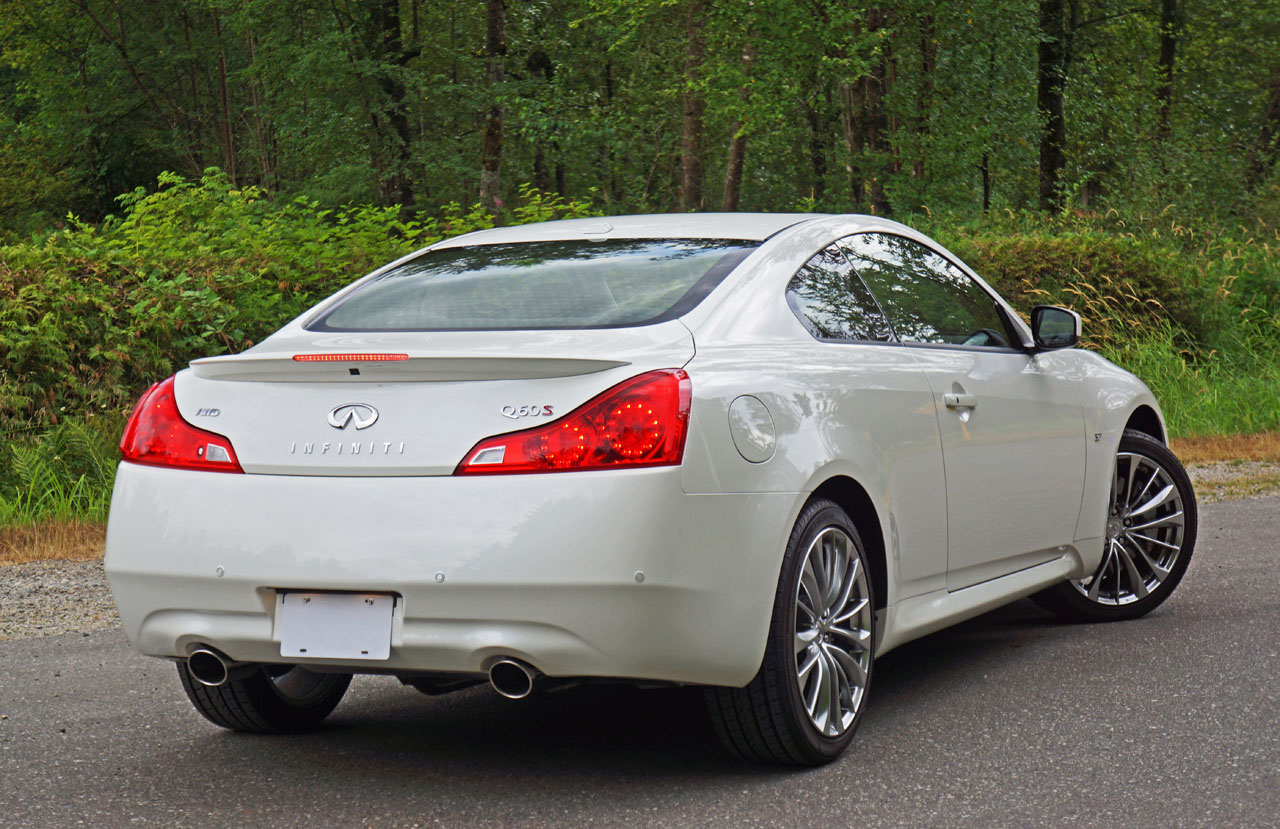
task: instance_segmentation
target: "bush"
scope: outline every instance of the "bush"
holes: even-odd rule
[[[445,237],[492,226],[493,218],[481,208],[448,204],[436,216],[406,216],[394,208],[359,206],[330,210],[302,198],[278,204],[257,188],[236,189],[221,172],[210,170],[196,183],[166,173],[155,191],[138,190],[121,198],[122,213],[95,226],[70,217],[64,229],[0,251],[0,525],[46,519],[101,519],[105,514],[124,413],[149,384],[170,374],[194,357],[243,350],[340,286],[386,262]],[[1004,213],[972,220],[918,215],[904,220],[944,242],[1023,311],[1039,303],[1065,304],[1083,314],[1087,344],[1145,379],[1163,404],[1174,436],[1280,429],[1280,231],[1267,223],[1188,229],[1156,217]],[[508,220],[517,223],[593,215],[589,203],[569,202],[526,186]]]
[[[210,169],[198,183],[170,174],[162,175],[156,192],[137,191],[120,198],[124,213],[95,227],[71,217],[67,228],[32,243],[0,247],[0,354],[0,431],[33,425],[57,424],[65,414],[117,410],[130,404],[143,389],[197,357],[243,350],[336,289],[388,261],[446,237],[493,226],[493,218],[481,209],[446,205],[437,216],[404,218],[396,208],[365,206],[329,210],[303,198],[276,205],[258,188],[235,189],[221,172]],[[587,215],[591,207],[525,188],[514,221]]]

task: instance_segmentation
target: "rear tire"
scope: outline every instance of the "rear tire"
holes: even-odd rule
[[[1197,532],[1197,511],[1193,487],[1181,463],[1164,444],[1142,432],[1126,430],[1116,454],[1107,518],[1106,548],[1101,562],[1092,576],[1059,584],[1031,597],[1038,604],[1068,620],[1080,622],[1120,621],[1141,617],[1167,600],[1184,576],[1194,549]]]
[[[872,676],[875,607],[864,547],[848,515],[834,502],[816,498],[802,510],[788,542],[776,595],[763,662],[755,678],[744,688],[707,688],[704,696],[718,735],[728,750],[739,758],[757,762],[814,766],[832,761],[845,752],[860,722]]]
[[[177,666],[183,688],[195,709],[212,723],[226,729],[252,733],[294,733],[315,729],[336,707],[346,692],[351,680],[351,674],[316,673],[297,666],[277,665],[258,665],[218,686],[207,686],[195,680],[183,662]]]

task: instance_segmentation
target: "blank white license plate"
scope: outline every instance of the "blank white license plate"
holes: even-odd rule
[[[384,594],[327,593],[290,592],[283,594],[281,608],[281,656],[357,660],[386,660],[389,656],[395,596]]]

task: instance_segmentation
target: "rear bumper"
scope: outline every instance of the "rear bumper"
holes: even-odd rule
[[[401,596],[394,624],[390,659],[376,662],[289,659],[363,671],[484,671],[497,657],[519,657],[550,676],[596,676],[728,685],[748,683],[760,665],[786,535],[803,496],[792,494],[687,495],[681,491],[679,468],[521,476],[366,478],[236,475],[160,469],[125,463],[116,478],[106,548],[106,570],[128,637],[142,653],[182,658],[198,644],[210,645],[240,661],[281,662],[275,598],[281,590],[341,590],[391,592]]]

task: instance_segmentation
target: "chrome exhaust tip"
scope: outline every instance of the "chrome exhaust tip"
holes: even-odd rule
[[[186,662],[187,669],[191,677],[200,684],[211,687],[221,686],[227,682],[233,669],[241,664],[233,662],[218,652],[210,648],[199,648],[189,655]]]
[[[534,668],[514,659],[504,658],[494,663],[488,670],[488,678],[492,688],[501,695],[510,699],[522,699],[530,695],[533,690],[535,681],[539,674]]]

